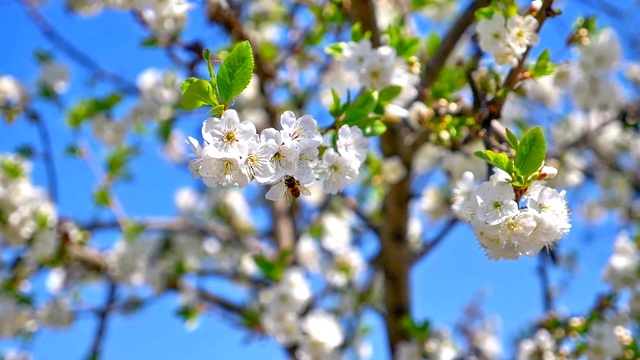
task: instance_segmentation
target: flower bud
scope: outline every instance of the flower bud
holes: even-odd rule
[[[551,166],[543,166],[539,172],[539,174],[537,177],[538,180],[549,180],[554,178],[557,174],[558,170],[555,168]]]

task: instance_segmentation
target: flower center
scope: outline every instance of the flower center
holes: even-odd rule
[[[234,132],[230,132],[226,133],[223,139],[224,142],[231,143],[235,141],[235,136]]]
[[[502,202],[501,202],[497,200],[495,200],[492,205],[495,210],[501,210],[503,206]]]
[[[223,162],[223,166],[225,170],[225,174],[227,174],[232,171],[234,167],[232,162],[228,160],[224,160]]]

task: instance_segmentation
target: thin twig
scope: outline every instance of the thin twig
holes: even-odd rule
[[[442,68],[456,45],[469,26],[475,21],[475,11],[490,4],[490,0],[474,0],[467,8],[456,20],[450,27],[440,44],[434,55],[430,60],[426,67],[421,80],[421,85],[424,90],[428,89],[436,80]]]
[[[47,39],[48,39],[58,48],[79,64],[94,73],[95,78],[107,80],[121,87],[124,92],[134,94],[138,92],[137,87],[133,83],[119,75],[105,69],[98,63],[76,47],[56,30],[46,18],[42,14],[33,0],[19,0],[26,13],[33,23]]]
[[[89,360],[95,360],[99,359],[106,331],[108,316],[111,312],[114,303],[116,299],[117,286],[115,282],[111,281],[110,282],[104,307],[101,311],[98,311],[98,326],[93,340],[90,354],[88,357]]]
[[[441,229],[436,235],[433,239],[426,241],[423,246],[414,258],[414,262],[426,256],[438,245],[443,241],[450,232],[459,223],[458,218],[452,217]]]
[[[51,140],[48,129],[39,114],[32,110],[30,110],[28,114],[29,118],[35,125],[37,129],[42,148],[41,155],[45,166],[47,177],[49,193],[53,202],[57,204],[58,196],[58,185],[56,168],[54,162],[53,155],[53,149]]]
[[[553,292],[550,283],[548,272],[548,266],[549,254],[545,252],[541,252],[538,258],[539,262],[538,269],[538,274],[540,279],[542,295],[543,295],[543,307],[545,312],[548,312],[554,309],[553,302]]]
[[[517,66],[510,71],[505,79],[497,96],[489,103],[489,120],[499,119],[501,114],[502,108],[507,99],[507,95],[510,91],[514,90],[519,80],[529,54],[533,46],[528,46]],[[546,20],[550,16],[555,16],[552,8],[553,0],[545,0],[536,16],[539,25],[536,31],[538,33],[540,32]]]

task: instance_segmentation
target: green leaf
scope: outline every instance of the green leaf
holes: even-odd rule
[[[93,195],[94,203],[99,206],[104,207],[108,207],[110,203],[110,196],[108,190],[104,187],[101,186],[93,192]]]
[[[452,94],[462,88],[467,82],[466,73],[466,69],[461,66],[449,67],[451,66],[446,66],[440,72],[437,80],[432,87],[432,98],[437,99],[442,98],[451,100]]]
[[[71,127],[75,129],[81,126],[84,121],[101,112],[109,111],[121,101],[122,97],[115,93],[113,93],[103,98],[95,98],[80,100],[67,114],[67,124]]]
[[[526,178],[538,170],[542,166],[546,156],[546,143],[543,131],[540,127],[536,127],[525,134],[518,147],[515,158],[515,165],[522,176]]]
[[[368,90],[361,93],[351,105],[350,109],[357,109],[367,113],[367,115],[373,111],[375,107],[378,102],[379,96],[378,92],[375,90]]]
[[[479,21],[484,19],[489,20],[491,19],[496,11],[495,7],[490,6],[488,7],[481,8],[475,11],[475,15],[476,21]]]
[[[513,171],[513,163],[506,154],[501,153],[497,153],[493,159],[493,164],[506,172],[511,175]]]
[[[533,78],[538,78],[554,74],[557,67],[557,65],[550,60],[550,53],[548,49],[545,49],[539,56],[535,64],[532,69],[530,69]]]
[[[275,60],[279,52],[279,47],[274,44],[270,42],[263,40],[258,46],[258,52],[263,60],[267,62],[271,62],[271,61]]]
[[[351,30],[351,41],[355,42],[359,42],[363,39],[369,39],[371,35],[371,31],[366,31],[363,35],[362,30],[362,25],[359,21],[353,25],[353,26]]]
[[[17,179],[25,177],[27,174],[27,172],[20,161],[9,158],[5,158],[0,160],[0,171],[6,176],[11,179]]]
[[[416,55],[420,46],[420,39],[416,37],[411,37],[409,38],[405,38],[398,44],[396,49],[397,51],[397,55],[406,59],[410,58],[412,56]]]
[[[138,154],[138,149],[133,147],[128,147],[122,146],[111,151],[108,155],[106,161],[106,168],[109,175],[111,179],[123,178],[127,179],[131,178],[131,173],[129,169],[128,170],[128,165],[134,156]]]
[[[347,45],[343,42],[338,42],[340,43],[336,43],[326,46],[324,50],[326,53],[333,56],[342,55],[344,50],[345,49]]]
[[[182,82],[181,89],[181,93],[184,95],[190,85],[195,82],[199,80],[200,79],[193,77],[191,77],[186,79]]]
[[[378,103],[380,103],[384,105],[388,104],[390,102],[398,96],[402,90],[402,86],[395,86],[394,85],[386,87],[379,92],[378,99]]]
[[[221,97],[222,102],[228,105],[234,97],[240,94],[249,84],[252,77],[254,66],[253,52],[249,41],[243,41],[232,50],[220,66],[217,76],[217,83]]]
[[[439,47],[441,42],[441,38],[437,32],[432,32],[429,36],[427,40],[426,47],[427,53],[429,57],[433,57]]]
[[[273,261],[266,257],[261,255],[256,256],[254,260],[259,269],[263,272],[263,274],[267,279],[275,281],[279,281],[281,278],[287,265],[287,260],[292,251],[285,249],[279,253],[277,258]]]
[[[185,110],[192,110],[205,105],[214,106],[218,105],[211,82],[199,78],[198,80],[190,84],[183,95],[182,101],[182,105]]]
[[[51,53],[47,51],[39,50],[34,50],[34,55],[39,64],[45,64],[50,62],[54,59]]]
[[[140,44],[141,47],[153,47],[158,45],[159,43],[158,39],[154,36],[150,36],[146,38],[142,40],[142,41]]]
[[[484,152],[480,151],[475,152],[476,156],[486,161],[492,165],[501,169],[508,173],[508,174],[512,175],[513,171],[513,163],[510,158],[506,155],[502,153],[496,153],[490,150],[485,150]]]
[[[519,145],[518,144],[518,140],[516,136],[507,128],[506,130],[506,134],[507,140],[512,148],[517,151]]]
[[[211,60],[211,54],[209,50],[210,49],[205,48],[203,51],[203,57],[205,60],[207,64],[208,72],[210,77],[210,81],[212,88],[213,99],[214,99],[216,104],[219,104],[220,102],[218,94],[219,94],[217,81],[216,78],[213,68]]]
[[[339,95],[336,90],[332,88],[331,90],[332,92],[333,102],[330,106],[330,113],[334,118],[338,118],[340,116],[344,113],[344,110],[341,104],[340,96]]]
[[[360,41],[362,34],[362,25],[360,22],[356,22],[352,27],[351,32],[351,41],[356,42]]]
[[[130,242],[129,243],[133,241],[146,230],[146,226],[144,224],[131,221],[127,221],[123,233],[126,242]]]
[[[363,132],[364,136],[369,137],[375,136],[379,136],[385,133],[387,129],[386,124],[382,121],[378,119],[369,122],[363,125],[359,125]]]
[[[225,110],[225,106],[223,105],[220,105],[216,106],[208,112],[210,114],[214,116],[219,118],[223,114]]]
[[[343,120],[343,124],[348,125],[354,125],[358,124],[362,121],[368,119],[370,112],[364,111],[360,109],[349,109],[348,111],[347,109],[345,116]]]

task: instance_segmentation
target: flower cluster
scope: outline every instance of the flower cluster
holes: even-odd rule
[[[371,44],[370,40],[363,39],[358,42],[351,42],[347,44],[343,51],[343,59],[341,63],[341,68],[345,71],[349,73],[357,74],[357,84],[350,84],[350,86],[357,87],[363,87],[369,89],[381,90],[389,86],[398,86],[402,87],[402,91],[395,102],[404,102],[412,100],[417,96],[417,91],[414,86],[420,81],[418,75],[410,72],[406,62],[403,58],[397,56],[396,50],[388,45],[384,45],[374,49]]]
[[[55,207],[49,200],[45,192],[41,189],[33,186],[29,179],[30,165],[20,157],[5,154],[0,156],[0,238],[3,243],[13,246],[23,246],[30,242],[30,251],[32,256],[39,260],[45,260],[54,254],[59,244],[59,240],[54,230],[57,220],[57,213]]]
[[[555,353],[557,346],[556,342],[554,338],[547,329],[541,328],[534,334],[532,338],[523,339],[518,345],[518,353],[516,359],[518,360],[541,359],[555,359]]]
[[[244,187],[253,179],[262,184],[274,184],[265,197],[274,201],[283,196],[290,200],[302,194],[310,194],[305,186],[312,184],[318,177],[325,192],[335,194],[343,189],[347,184],[355,181],[359,173],[360,166],[367,156],[367,142],[361,130],[355,126],[351,127],[344,125],[338,130],[337,151],[332,148],[325,149],[322,159],[319,159],[319,147],[322,143],[322,136],[316,129],[317,122],[310,114],[298,118],[290,111],[283,113],[280,122],[283,130],[268,128],[257,134],[255,125],[248,121],[240,121],[235,110],[227,110],[218,118],[211,118],[205,121],[202,128],[203,146],[195,139],[189,137],[189,141],[196,158],[190,161],[189,168],[195,177],[202,177],[204,183],[209,187]]]
[[[96,138],[108,145],[119,146],[123,144],[129,128],[134,127],[136,123],[143,121],[165,121],[173,117],[175,105],[180,101],[179,80],[177,75],[170,71],[163,72],[154,68],[149,68],[140,73],[136,81],[139,97],[137,101],[123,119],[118,121],[111,119],[105,112],[101,112],[91,118],[93,134]]]
[[[266,333],[274,337],[285,346],[298,346],[296,357],[302,359],[330,359],[344,340],[344,334],[341,325],[333,314],[317,309],[305,313],[312,299],[312,294],[309,283],[300,269],[291,267],[283,276],[282,280],[261,292],[259,298],[264,310],[261,315],[260,321]]]
[[[104,8],[110,8],[122,10],[133,10],[139,13],[141,19],[144,23],[153,33],[158,40],[162,42],[167,41],[179,34],[186,24],[187,18],[187,13],[194,5],[181,0],[69,0],[67,3],[68,8],[82,15],[89,16],[99,13]]]
[[[6,117],[10,121],[14,119],[18,115],[27,107],[29,100],[28,94],[23,85],[15,78],[9,75],[0,75],[0,114]]]
[[[568,209],[564,191],[559,192],[538,182],[534,182],[519,199],[516,199],[514,188],[508,181],[510,180],[506,173],[499,171],[480,186],[476,186],[473,174],[467,171],[453,189],[452,208],[457,217],[470,224],[482,247],[486,250],[488,257],[494,260],[507,259],[518,259],[521,255],[536,256],[543,247],[551,248],[570,228]],[[555,175],[556,169],[544,166],[540,172],[549,180]]]
[[[635,242],[630,239],[627,232],[621,232],[616,239],[614,246],[614,251],[607,263],[603,271],[602,277],[607,282],[616,290],[621,290],[626,288],[630,289],[636,293],[640,294],[640,250]]]
[[[64,64],[51,61],[47,61],[42,66],[40,75],[37,81],[38,85],[56,94],[61,94],[67,91],[69,84],[69,70]]]
[[[171,118],[174,114],[174,106],[180,99],[180,95],[179,88],[180,80],[176,74],[170,71],[161,72],[160,70],[153,68],[149,68],[142,72],[137,78],[136,84],[140,93],[140,97],[137,104],[133,108],[129,117],[135,119],[159,121],[163,121]]]
[[[539,24],[536,18],[530,15],[523,16],[515,15],[506,20],[501,12],[497,12],[489,19],[483,19],[478,22],[476,29],[479,39],[479,45],[482,50],[491,54],[499,65],[507,65],[511,67],[516,67],[522,56],[528,48],[537,44],[539,40],[537,32]]]

